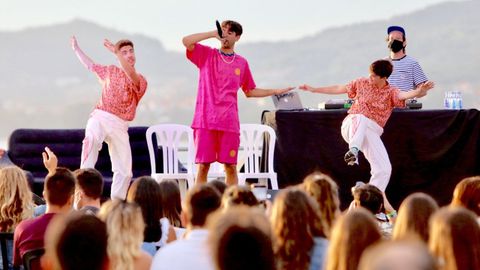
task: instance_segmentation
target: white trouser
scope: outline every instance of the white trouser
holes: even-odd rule
[[[343,121],[341,131],[344,140],[349,144],[349,148],[355,147],[364,153],[365,157],[370,164],[371,172],[370,184],[374,185],[384,192],[389,182],[392,169],[388,154],[384,145],[380,137],[383,132],[383,128],[378,125],[377,123],[361,114],[349,114]]]
[[[97,161],[99,152],[102,147],[103,140],[107,143],[112,166],[113,176],[111,190],[111,198],[125,199],[132,175],[132,159],[128,131],[128,122],[121,119],[113,114],[101,110],[95,109],[91,114],[86,126],[85,135],[83,142],[80,168],[94,168]]]

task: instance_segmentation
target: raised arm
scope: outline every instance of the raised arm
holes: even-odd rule
[[[426,95],[428,91],[434,87],[434,82],[428,81],[424,83],[423,83],[418,86],[413,90],[407,92],[403,92],[403,91],[399,93],[399,98],[400,100],[404,100],[409,99],[422,97]]]
[[[89,70],[92,71],[92,68],[94,63],[80,48],[78,44],[77,40],[75,36],[72,36],[71,39],[71,44],[72,48],[80,62]]]
[[[299,89],[312,92],[314,93],[333,94],[342,94],[347,93],[347,89],[345,85],[337,85],[322,87],[318,87],[316,88],[306,84],[299,86]]]
[[[256,88],[245,93],[246,96],[250,98],[251,97],[264,97],[269,96],[282,94],[291,90],[295,88],[296,87],[286,87],[288,88],[276,89],[266,89]]]
[[[195,44],[199,42],[210,38],[214,38],[221,39],[218,34],[217,29],[213,31],[193,34],[183,37],[182,41],[184,45],[187,49],[188,51],[192,51],[194,48]]]
[[[117,49],[113,43],[107,39],[105,39],[104,42],[104,46],[111,52],[116,56],[119,61],[122,68],[126,74],[133,82],[137,88],[137,90],[140,86],[140,77],[137,73],[133,65],[128,62],[126,58],[122,53],[121,51]]]

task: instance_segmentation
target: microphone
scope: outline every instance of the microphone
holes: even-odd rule
[[[223,38],[223,32],[220,24],[218,20],[216,20],[216,26],[218,34],[220,38]]]

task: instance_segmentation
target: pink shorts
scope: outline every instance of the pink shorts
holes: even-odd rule
[[[195,162],[198,163],[211,163],[217,161],[224,164],[237,164],[237,157],[240,141],[240,137],[238,133],[215,130],[201,129],[194,129],[194,139],[197,151]]]

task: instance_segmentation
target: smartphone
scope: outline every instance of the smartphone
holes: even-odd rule
[[[216,20],[216,25],[218,34],[220,38],[223,38],[223,32],[220,24],[218,20]]]
[[[262,184],[252,184],[251,187],[251,189],[258,201],[262,201],[267,200],[267,186]]]

